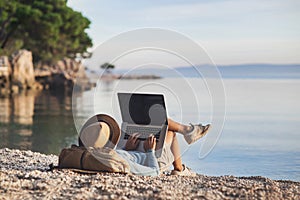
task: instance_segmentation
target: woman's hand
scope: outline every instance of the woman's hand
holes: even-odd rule
[[[127,141],[125,146],[125,150],[128,151],[132,151],[137,149],[135,148],[137,148],[140,141],[139,139],[138,141],[138,139],[140,135],[137,133],[135,133],[131,135]]]
[[[156,139],[153,135],[149,137],[148,137],[146,141],[145,139],[144,145],[144,149],[146,152],[150,150],[155,150],[156,146]]]

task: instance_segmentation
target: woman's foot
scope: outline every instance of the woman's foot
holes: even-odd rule
[[[196,173],[192,171],[191,170],[191,169],[187,167],[183,164],[182,166],[182,170],[181,171],[177,170],[175,170],[175,169],[171,171],[171,175],[187,176],[196,176]]]
[[[203,137],[207,133],[211,126],[210,124],[203,126],[202,124],[196,125],[191,124],[192,129],[191,131],[184,134],[184,137],[187,143],[190,144],[194,143],[194,142]]]

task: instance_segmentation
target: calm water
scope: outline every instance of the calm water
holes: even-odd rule
[[[300,181],[300,136],[299,132],[300,116],[299,96],[300,80],[296,79],[287,79],[283,80],[275,79],[249,79],[245,80],[233,79],[224,79],[226,98],[226,120],[220,137],[217,143],[209,154],[203,158],[199,157],[201,147],[205,142],[205,138],[188,147],[180,135],[179,138],[184,162],[197,172],[209,175],[264,176],[274,179],[287,179]],[[0,98],[0,148],[5,147],[23,149],[28,149],[41,152],[58,154],[61,148],[76,142],[77,131],[88,118],[96,113],[105,113],[113,115],[120,122],[120,115],[118,105],[115,96],[115,91],[148,91],[164,93],[169,117],[184,123],[193,122],[209,123],[212,118],[212,110],[211,95],[202,80],[196,79],[189,79],[188,84],[181,80],[169,78],[164,79],[147,81],[137,80],[117,81],[109,83],[100,83],[96,89],[72,96],[60,94],[53,94],[49,92],[31,93],[25,93],[9,98]],[[210,134],[216,134],[213,130]]]

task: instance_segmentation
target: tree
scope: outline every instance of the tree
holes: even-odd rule
[[[67,6],[67,0],[0,0],[0,54],[10,54],[14,51],[23,48],[32,51],[35,63],[36,62],[40,61],[48,63],[52,63],[64,57],[77,58],[82,58],[90,56],[87,49],[93,45],[91,39],[85,31],[90,26],[90,21],[80,13]]]
[[[102,64],[100,67],[100,68],[105,70],[105,73],[111,73],[111,70],[115,68],[116,67],[112,64],[105,62],[107,63]]]

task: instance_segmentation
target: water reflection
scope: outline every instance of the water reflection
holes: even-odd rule
[[[102,91],[109,92],[113,91],[113,85],[114,87],[115,80],[111,78],[101,78],[103,79],[98,82],[98,88],[99,86]]]
[[[9,123],[10,119],[11,111],[11,106],[10,106],[11,104],[10,99],[6,98],[2,99],[0,99],[0,122],[5,123]]]
[[[14,123],[16,123],[26,125],[31,125],[33,124],[34,106],[34,102],[35,98],[34,93],[30,91],[31,92],[22,93],[21,95],[15,96],[16,97],[12,98],[13,102],[11,108],[12,113],[14,117],[13,116]]]
[[[52,93],[48,91],[38,92],[28,91],[17,95],[0,99],[0,148],[6,147],[10,148],[29,149],[45,153],[58,153],[62,147],[66,146],[76,141],[77,133],[75,129],[72,115],[71,104],[72,99],[70,94],[56,93]]]

